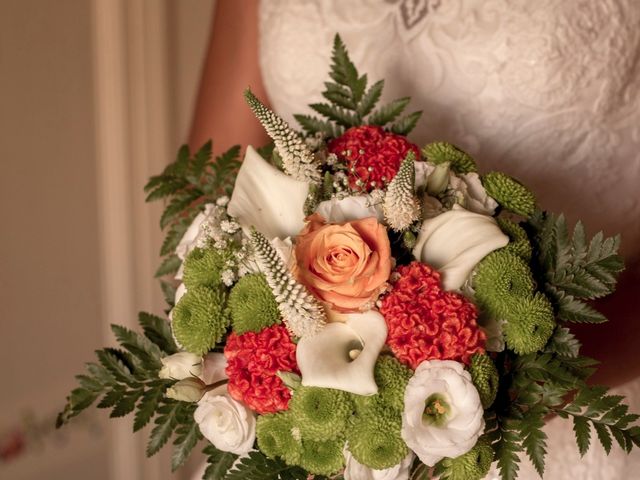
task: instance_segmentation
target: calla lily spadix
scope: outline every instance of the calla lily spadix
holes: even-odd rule
[[[304,337],[298,342],[296,355],[298,366],[302,376],[302,385],[337,389],[360,395],[375,395],[378,390],[374,377],[374,366],[387,337],[387,328],[383,316],[377,311],[371,310],[363,313],[340,314],[342,321],[328,323],[319,333],[312,337]]]
[[[233,193],[228,206],[228,213],[235,218],[247,233],[251,226],[270,239],[277,238],[284,238],[297,235],[304,226],[304,214],[303,207],[308,193],[309,183],[296,180],[280,171],[263,159],[252,147],[248,145],[243,163],[238,173]]]

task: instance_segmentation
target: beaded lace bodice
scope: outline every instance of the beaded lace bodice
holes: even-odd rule
[[[411,138],[419,144],[435,139],[453,142],[473,154],[485,170],[499,169],[518,177],[534,190],[544,208],[568,214],[569,219],[583,219],[592,233],[602,228],[607,233],[623,232],[623,252],[628,256],[640,253],[640,90],[640,3],[634,0],[542,0],[534,2],[524,0],[263,0],[260,13],[260,57],[264,83],[274,109],[294,124],[292,114],[308,112],[306,104],[319,100],[328,68],[332,38],[337,31],[341,34],[357,67],[372,80],[386,79],[385,98],[412,95],[414,108],[424,109],[423,117]]]
[[[364,0],[262,0],[260,11],[260,57],[263,79],[273,108],[294,125],[292,113],[308,113],[307,103],[318,101],[328,69],[333,35],[340,33],[360,71],[367,72],[370,80],[386,79],[385,99],[412,95],[414,108],[423,108],[423,118],[411,137],[419,144],[435,139],[453,142],[471,153],[485,170],[500,169],[521,179],[535,191],[542,206],[556,212],[565,212],[570,220],[583,219],[591,233],[603,228],[607,234],[623,232],[623,252],[630,257],[640,253],[640,50],[640,2],[631,0]],[[637,450],[629,456],[615,448],[608,458],[596,441],[587,455],[580,461],[570,424],[558,418],[545,426],[550,439],[545,479],[635,479],[640,468],[640,455]],[[633,410],[640,410],[640,381],[632,382],[616,390],[628,396]],[[522,463],[520,479],[539,478],[530,464]]]

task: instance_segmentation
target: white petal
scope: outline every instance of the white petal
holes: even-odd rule
[[[235,217],[245,230],[252,226],[269,238],[283,238],[297,235],[304,226],[304,213],[303,208],[308,192],[308,184],[291,178],[268,163],[249,145],[243,163],[238,174],[232,196],[228,206],[228,212],[231,216]]]
[[[380,204],[374,206],[374,200],[368,195],[360,195],[358,196],[352,196],[341,199],[334,198],[330,200],[324,201],[319,204],[316,211],[330,223],[339,223],[372,217],[376,217],[379,222],[384,221],[384,215]]]
[[[441,272],[444,290],[457,290],[462,286],[478,262],[491,252],[507,245],[509,239],[500,229],[495,220],[491,217],[467,211],[456,204],[451,210],[423,222],[413,253],[414,257],[424,263],[428,264]]]
[[[378,389],[373,376],[375,363],[386,339],[387,329],[384,319],[379,312],[371,310],[367,312],[342,315],[346,322],[335,322],[327,324],[320,333],[312,337],[302,337],[297,346],[297,361],[302,377],[302,385],[337,389],[360,395],[372,395],[377,393]],[[365,347],[353,361],[349,355],[350,351],[362,348]]]

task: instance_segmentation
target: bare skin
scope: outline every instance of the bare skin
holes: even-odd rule
[[[267,97],[262,81],[259,64],[257,47],[258,43],[258,23],[257,18],[258,0],[219,0],[216,4],[208,49],[203,69],[191,130],[189,144],[192,150],[196,150],[212,137],[214,153],[219,154],[234,145],[252,145],[258,147],[268,143],[268,137],[259,123],[244,101],[243,92],[248,86],[261,100],[266,101]]]
[[[203,71],[189,142],[192,148],[197,148],[210,138],[214,138],[214,153],[220,153],[234,144],[260,146],[267,143],[268,137],[245,103],[242,94],[248,85],[263,102],[268,100],[262,81],[258,57],[258,0],[218,0],[214,17],[212,33]],[[640,261],[628,262],[627,270],[621,276],[618,289],[614,295],[596,302],[594,306],[605,314],[612,322],[606,325],[571,325],[572,329],[583,343],[582,353],[603,362],[592,382],[612,386],[626,382],[640,375],[640,319],[636,318],[640,309]]]

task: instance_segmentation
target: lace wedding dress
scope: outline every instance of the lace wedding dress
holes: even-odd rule
[[[640,239],[640,164],[640,3],[636,0],[404,0],[263,0],[260,9],[260,59],[264,82],[273,108],[294,125],[292,114],[309,112],[306,104],[321,100],[322,82],[328,72],[333,35],[340,32],[357,67],[373,81],[385,78],[385,99],[411,95],[414,109],[424,109],[423,118],[411,137],[417,144],[442,139],[458,145],[474,156],[484,170],[500,169],[522,180],[535,191],[543,208],[567,214],[569,220],[583,219],[591,234],[602,228],[608,234],[622,232],[625,256],[636,256]],[[615,448],[608,458],[596,440],[586,457],[580,460],[570,423],[556,418],[545,427],[549,437],[546,479],[638,479],[640,452],[628,456]],[[628,396],[633,410],[640,411],[640,379],[616,390]],[[522,463],[520,479],[538,478],[531,464]]]

